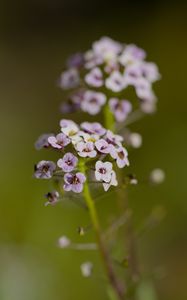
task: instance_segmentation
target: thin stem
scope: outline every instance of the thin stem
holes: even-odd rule
[[[105,128],[110,129],[108,130],[114,131],[115,127],[114,117],[112,112],[111,111],[109,106],[108,103],[107,103],[104,108],[104,114]]]
[[[110,283],[117,295],[119,300],[124,300],[124,289],[119,281],[116,276],[114,271],[113,266],[106,247],[101,232],[98,216],[94,201],[93,200],[90,192],[88,183],[86,182],[85,182],[83,191],[85,200],[87,205],[95,232],[99,251],[100,251],[101,256],[106,272],[108,278]],[[81,171],[85,174],[85,167],[83,163],[80,166]]]

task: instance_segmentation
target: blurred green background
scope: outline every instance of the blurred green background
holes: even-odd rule
[[[187,22],[186,5],[181,1],[122,1],[87,1],[75,0],[59,1],[55,0],[5,1],[0,0],[0,7],[0,105],[0,129],[2,137],[0,151],[1,170],[0,175],[1,188],[0,207],[0,300],[42,300],[107,299],[101,275],[100,259],[96,253],[67,251],[58,249],[55,244],[59,236],[66,235],[75,241],[92,241],[93,236],[90,232],[85,238],[79,237],[76,231],[77,226],[90,224],[88,215],[77,206],[68,202],[52,207],[44,207],[44,195],[50,188],[49,182],[38,181],[32,178],[33,164],[42,159],[49,158],[49,153],[35,151],[33,143],[41,133],[56,130],[61,116],[58,109],[64,94],[56,87],[56,81],[63,67],[66,57],[74,52],[87,49],[93,41],[103,35],[128,43],[133,42],[146,49],[149,59],[158,63],[163,79],[154,86],[158,99],[158,113],[133,125],[132,128],[143,135],[144,142],[142,149],[131,152],[130,157],[133,172],[140,178],[145,178],[154,167],[162,167],[166,173],[166,182],[155,188],[142,184],[130,190],[130,205],[134,212],[134,223],[140,226],[155,206],[162,205],[166,212],[166,217],[157,228],[143,236],[138,243],[141,266],[147,279],[153,273],[158,300],[187,300],[186,282],[187,276],[187,186],[186,180],[187,130],[186,70],[187,66],[187,43],[186,36]],[[86,279],[81,276],[79,264],[88,260],[95,262],[94,278]],[[99,208],[102,219],[112,212],[114,198],[103,199]]]

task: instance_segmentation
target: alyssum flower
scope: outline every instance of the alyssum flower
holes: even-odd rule
[[[146,61],[146,52],[142,49],[133,44],[127,45],[115,41],[108,37],[102,37],[101,39],[93,43],[91,49],[82,54],[78,53],[69,59],[67,64],[68,68],[61,75],[59,84],[63,90],[73,89],[73,94],[68,98],[70,99],[69,106],[72,105],[72,110],[79,109],[92,115],[96,115],[102,110],[103,106],[109,103],[111,111],[114,115],[117,122],[123,122],[127,116],[135,107],[131,103],[131,108],[124,109],[124,99],[126,99],[126,91],[129,86],[133,87],[140,104],[140,109],[145,113],[152,113],[155,109],[156,98],[152,87],[154,82],[160,79],[160,75],[157,65],[154,63]],[[119,107],[121,106],[119,113],[115,110],[110,100],[110,93],[119,103]],[[67,109],[66,105],[63,109]]]
[[[65,192],[71,191],[77,193],[82,192],[86,179],[89,183],[90,178],[94,175],[96,181],[102,183],[104,190],[107,191],[110,186],[117,186],[117,181],[116,174],[114,170],[115,165],[120,168],[122,168],[129,164],[127,151],[123,145],[123,137],[119,135],[115,135],[110,131],[105,129],[100,123],[94,122],[95,123],[84,122],[79,125],[70,120],[62,119],[60,125],[62,133],[57,134],[56,137],[53,135],[48,137],[49,148],[59,151],[60,157],[56,163],[49,161],[42,161],[37,164],[35,168],[35,177],[48,179],[57,176],[62,180],[61,184]],[[89,166],[90,171],[86,175],[81,168],[82,163]],[[45,148],[45,142],[42,148]]]

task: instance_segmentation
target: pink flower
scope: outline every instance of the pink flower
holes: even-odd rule
[[[113,71],[110,76],[106,79],[105,83],[106,87],[114,92],[119,92],[123,90],[127,85],[125,80],[121,73],[118,71]]]
[[[130,44],[126,46],[119,60],[120,60],[120,63],[125,66],[134,62],[140,61],[144,60],[146,56],[146,52],[142,49],[137,47],[136,45]]]
[[[77,70],[78,69],[73,68],[71,69],[70,69],[62,73],[60,79],[59,83],[60,87],[66,90],[67,89],[69,89],[74,88],[78,86],[80,81],[79,74]]]
[[[96,150],[94,150],[94,143],[92,142],[78,142],[76,145],[76,149],[78,152],[79,156],[84,157],[88,157],[92,158],[96,156],[97,154]]]
[[[102,125],[100,123],[96,122],[91,123],[89,122],[85,122],[81,123],[80,127],[86,132],[90,134],[96,134],[100,136],[104,135],[106,133],[106,129],[104,129]]]
[[[102,153],[107,154],[111,152],[111,144],[109,144],[106,140],[102,139],[101,139],[97,141],[96,140],[95,145],[98,151]]]
[[[128,114],[132,111],[132,107],[131,103],[127,100],[120,100],[116,98],[111,98],[109,101],[109,105],[111,110],[114,114],[115,118],[117,121],[118,122],[122,122],[127,118]]]
[[[103,75],[100,69],[99,68],[95,68],[91,70],[85,77],[85,79],[86,83],[90,85],[90,86],[97,87],[101,87],[103,84]]]
[[[52,136],[48,138],[48,141],[50,145],[54,148],[60,149],[64,149],[64,147],[70,143],[70,139],[64,134],[63,133],[59,133],[56,137]]]
[[[59,167],[65,172],[70,172],[74,170],[78,162],[78,158],[71,153],[69,152],[67,153],[66,153],[62,159],[59,159],[57,163],[58,167]]]
[[[102,93],[91,91],[86,91],[84,95],[84,99],[81,103],[81,107],[83,111],[90,113],[92,115],[94,115],[100,112],[102,106],[105,104],[106,100],[106,96]]]
[[[83,184],[86,180],[86,178],[84,174],[79,172],[75,174],[70,173],[66,173],[64,176],[64,186],[63,186],[65,191],[72,191],[76,193],[78,193],[82,192],[83,188]]]
[[[128,158],[128,154],[127,150],[124,147],[120,147],[116,149],[111,152],[111,156],[115,159],[118,167],[121,168],[125,167],[127,165],[128,167],[129,163]]]

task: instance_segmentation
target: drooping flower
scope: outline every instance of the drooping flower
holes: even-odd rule
[[[84,99],[81,103],[81,107],[83,111],[90,113],[92,115],[94,115],[100,112],[101,108],[105,103],[106,102],[106,98],[105,94],[98,92],[90,91],[86,91],[84,95]]]
[[[50,145],[48,141],[48,138],[54,135],[51,133],[52,134],[48,133],[50,134],[46,133],[48,134],[43,134],[40,136],[39,137],[35,143],[35,146],[36,150],[39,150],[43,148],[48,148]]]
[[[111,179],[112,170],[112,166],[113,167],[111,162],[107,162],[97,161],[95,167],[95,177],[97,181],[103,181],[109,183]]]
[[[71,153],[69,152],[65,154],[63,158],[58,160],[57,163],[58,167],[62,169],[65,172],[70,172],[74,170],[77,165],[78,161],[78,158],[74,155]]]
[[[50,161],[47,161],[43,160],[39,162],[35,167],[35,172],[34,174],[36,178],[48,179],[52,177],[54,172],[56,168],[56,166],[54,162]]]
[[[92,142],[78,142],[76,145],[76,149],[78,152],[79,156],[84,157],[89,157],[91,158],[96,157],[97,153],[95,149],[94,148],[94,143]]]
[[[46,201],[45,206],[51,205],[55,205],[59,200],[60,195],[59,194],[57,191],[51,191],[53,192],[48,192],[45,196],[47,199],[47,203]]]
[[[85,76],[85,80],[88,85],[95,87],[101,87],[103,84],[103,75],[101,69],[99,69],[98,67],[93,69]]]
[[[66,173],[64,176],[64,182],[65,182],[64,186],[64,190],[67,191],[72,191],[76,193],[81,193],[83,189],[83,185],[86,180],[86,178],[84,174],[80,172],[79,172],[75,174],[70,173]]]
[[[111,174],[111,178],[109,182],[104,182],[103,185],[105,191],[109,191],[107,190],[111,187],[109,186],[117,186],[118,185],[118,181],[117,180],[115,171],[112,170]]]
[[[114,92],[120,92],[127,87],[127,84],[125,80],[123,75],[118,71],[113,71],[110,76],[106,79],[105,83],[106,87]]]
[[[131,103],[127,100],[120,100],[116,98],[112,98],[109,100],[109,104],[110,108],[114,115],[117,122],[122,122],[127,118],[128,114],[132,111],[132,107]]]
[[[51,136],[48,138],[48,142],[53,148],[62,149],[70,143],[70,139],[64,134],[63,133],[59,133],[55,138],[55,136]]]

